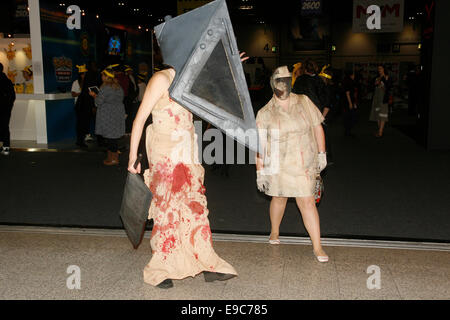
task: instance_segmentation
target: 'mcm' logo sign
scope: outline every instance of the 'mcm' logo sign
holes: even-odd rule
[[[394,12],[395,13],[395,17],[399,17],[400,15],[400,4],[395,4],[391,6],[387,5],[381,6],[381,18],[385,18],[388,12],[391,16]],[[358,5],[356,9],[356,16],[359,20],[361,18],[361,14],[362,15],[366,16],[367,8],[361,5]]]

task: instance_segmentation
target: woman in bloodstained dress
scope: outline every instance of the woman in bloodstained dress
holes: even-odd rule
[[[170,68],[154,73],[148,84],[132,128],[128,170],[133,173],[140,173],[140,163],[135,170],[133,166],[137,158],[138,146],[146,120],[152,113],[153,121],[146,129],[146,147],[149,165],[149,169],[144,172],[145,181],[154,196],[149,210],[149,219],[153,219],[154,223],[151,239],[152,257],[143,272],[145,282],[161,288],[173,288],[173,279],[182,279],[204,273],[205,281],[226,280],[238,275],[233,267],[217,255],[213,248],[211,230],[209,225],[207,203],[204,185],[204,169],[198,160],[197,137],[194,129],[192,113],[171,99],[168,90],[175,76],[175,69]]]

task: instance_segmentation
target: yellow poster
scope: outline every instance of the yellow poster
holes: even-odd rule
[[[180,15],[194,9],[204,5],[212,1],[213,0],[178,0],[177,3],[177,15]]]

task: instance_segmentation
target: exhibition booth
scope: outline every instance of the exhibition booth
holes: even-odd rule
[[[26,19],[30,30],[19,34],[2,34],[3,38],[0,38],[0,61],[4,66],[4,72],[13,83],[16,91],[16,99],[11,117],[10,126],[12,145],[18,141],[28,142],[32,145],[54,143],[59,141],[76,139],[76,117],[74,107],[74,99],[71,94],[72,83],[78,78],[77,65],[96,63],[99,70],[112,63],[123,63],[131,66],[135,73],[151,70],[152,61],[151,32],[131,29],[125,26],[105,22],[92,15],[85,14],[83,9],[78,12],[68,4],[64,6],[49,0],[16,1],[15,16]],[[79,26],[71,25],[72,21],[79,22]]]

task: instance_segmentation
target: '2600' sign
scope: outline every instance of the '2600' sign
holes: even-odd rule
[[[321,11],[321,0],[302,0],[301,3],[301,8],[302,14],[309,14],[320,13]]]

